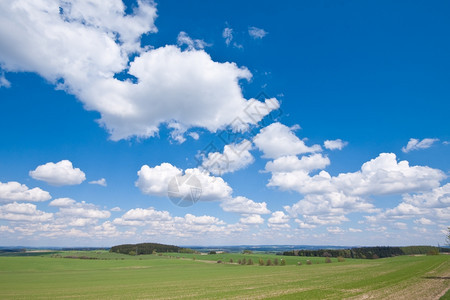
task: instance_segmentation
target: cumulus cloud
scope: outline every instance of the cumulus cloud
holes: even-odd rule
[[[188,182],[184,180],[193,177],[199,181],[199,188],[201,188],[201,196],[200,200],[207,201],[223,200],[229,198],[232,192],[231,188],[222,178],[213,176],[208,173],[197,168],[182,170],[168,163],[163,163],[160,165],[152,168],[147,165],[142,166],[138,174],[138,179],[136,182],[136,186],[145,194],[159,196],[167,196],[169,183],[174,177],[178,177],[178,182]],[[178,187],[180,190],[180,197],[189,192],[189,186],[184,187],[183,183]]]
[[[39,188],[30,189],[25,185],[13,181],[5,183],[0,182],[0,202],[7,202],[24,201],[37,202],[46,201],[51,199],[51,195],[47,192]]]
[[[309,147],[293,133],[293,129],[286,126],[278,122],[276,122],[262,129],[253,139],[254,144],[264,153],[263,157],[276,159],[280,157],[321,151],[321,147],[318,145],[314,145]]]
[[[13,221],[30,222],[43,222],[51,220],[53,218],[53,214],[44,212],[36,209],[36,205],[29,203],[19,203],[15,202],[11,203],[1,206],[0,207],[0,219],[5,220]]]
[[[435,142],[439,141],[439,139],[431,138],[426,138],[422,140],[411,138],[405,147],[402,147],[402,151],[405,153],[407,153],[414,150],[426,149],[431,147]]]
[[[271,212],[267,209],[267,205],[264,201],[259,203],[242,196],[238,196],[238,197],[226,199],[227,200],[222,201],[220,205],[225,212],[232,212],[242,214],[267,214]]]
[[[34,179],[46,182],[51,185],[57,186],[70,185],[77,185],[82,183],[86,178],[85,173],[78,168],[74,168],[71,161],[67,160],[63,160],[57,163],[50,162],[43,165],[38,166],[35,170],[29,172],[29,175]]]
[[[276,163],[268,164],[273,176],[267,185],[279,187],[284,190],[292,190],[304,195],[303,199],[293,205],[283,207],[292,217],[303,216],[302,226],[308,224],[328,225],[337,224],[348,221],[347,214],[354,212],[376,213],[376,216],[367,216],[367,220],[374,222],[389,218],[403,218],[424,215],[423,207],[440,207],[434,213],[437,218],[445,218],[450,212],[445,209],[449,206],[446,196],[447,192],[447,186],[439,187],[440,183],[446,176],[442,171],[424,166],[410,166],[407,161],[397,161],[395,154],[389,153],[382,153],[378,157],[363,164],[360,171],[349,173],[342,173],[336,176],[332,176],[324,170],[313,176],[309,175],[309,170],[302,168],[299,163],[295,164],[296,160],[292,160],[292,165],[299,168],[290,167],[288,163]],[[403,194],[404,201],[396,207],[383,212],[371,203],[370,196],[379,195],[388,195],[419,192],[424,190],[423,194]]]
[[[305,223],[304,221],[299,219],[295,219],[295,222],[299,225],[297,226],[301,229],[312,229],[317,227],[317,225]]]
[[[250,215],[245,215],[241,218],[240,219],[240,223],[248,225],[257,225],[262,224],[264,223],[264,219],[258,214],[252,214]]]
[[[327,140],[324,142],[324,146],[326,149],[333,150],[341,150],[349,143],[341,140],[342,139],[337,139],[335,140]]]
[[[94,184],[99,185],[105,187],[107,186],[107,183],[105,178],[101,178],[101,179],[93,181],[90,181],[89,184]]]
[[[251,26],[253,27],[249,27],[248,32],[251,37],[255,39],[261,39],[267,35],[269,33],[263,29],[255,27]]]
[[[87,219],[103,219],[108,218],[112,215],[109,211],[100,209],[96,206],[92,204],[86,203],[84,201],[80,202],[76,202],[75,200],[68,198],[62,198],[53,200],[50,204],[51,206],[55,206],[59,208],[58,216],[63,217],[67,217]]]
[[[49,203],[49,206],[60,207],[69,207],[76,203],[76,201],[70,198],[57,198]]]
[[[289,222],[290,221],[290,217],[283,212],[281,211],[274,211],[271,216],[268,220],[269,227],[270,225],[279,224],[285,224]]]
[[[0,12],[0,63],[5,71],[18,71],[35,72],[82,101],[86,109],[98,111],[102,117],[97,121],[109,132],[111,140],[127,139],[132,137],[145,138],[156,136],[162,124],[180,124],[181,128],[201,127],[213,132],[230,125],[240,112],[244,111],[250,101],[243,97],[239,80],[249,80],[252,76],[248,69],[229,62],[217,63],[201,48],[205,45],[198,40],[193,40],[181,32],[178,43],[188,46],[184,51],[174,44],[158,48],[140,46],[141,35],[157,31],[155,26],[156,8],[152,1],[139,1],[132,14],[126,14],[122,0],[96,2],[86,1],[65,1],[61,3],[49,0],[35,1],[16,0],[0,3]],[[244,122],[253,124],[252,120],[243,118]]]
[[[244,140],[238,144],[225,145],[223,153],[217,152],[212,152],[208,153],[208,156],[204,158],[202,164],[202,168],[216,175],[220,175],[237,171],[246,167],[254,162],[254,158],[250,152],[252,146],[251,142],[247,140]]]
[[[286,172],[299,171],[309,172],[318,169],[322,169],[329,165],[330,161],[328,157],[326,157],[321,154],[313,154],[309,156],[304,156],[300,159],[296,156],[284,156],[268,162],[265,167],[266,171],[274,173]]]
[[[435,169],[425,166],[410,166],[408,161],[401,161],[397,162],[396,155],[392,153],[381,153],[378,157],[367,162],[362,165],[361,170],[353,173],[342,173],[337,176],[332,176],[325,171],[321,171],[318,175],[311,176],[306,172],[301,170],[297,171],[273,173],[268,185],[271,186],[277,186],[285,190],[295,190],[302,194],[319,193],[343,192],[347,195],[359,196],[370,195],[397,194],[430,189],[438,187],[440,183],[446,176],[441,170]]]

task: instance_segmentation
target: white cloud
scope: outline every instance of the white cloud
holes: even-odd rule
[[[333,150],[341,150],[349,143],[341,140],[342,139],[337,139],[335,140],[327,140],[324,142],[324,146],[326,149]]]
[[[198,39],[193,39],[188,36],[186,32],[182,31],[181,31],[178,36],[177,38],[177,42],[179,46],[181,46],[186,45],[189,50],[199,49],[203,49],[208,46],[210,45],[208,44],[202,40]]]
[[[160,165],[152,168],[147,165],[143,165],[138,173],[138,179],[135,184],[144,194],[159,196],[167,196],[167,189],[169,181],[174,177],[178,175],[182,174],[182,170],[168,163],[163,163]]]
[[[62,207],[69,207],[75,204],[76,202],[76,201],[70,198],[57,198],[49,203],[49,206]]]
[[[415,206],[421,208],[446,208],[450,207],[450,183],[446,184],[436,188],[428,192],[421,193],[419,194],[415,194],[411,195],[407,194],[403,197],[404,202]]]
[[[283,156],[296,155],[306,153],[319,152],[322,148],[318,145],[314,145],[309,147],[293,133],[292,129],[278,122],[271,124],[265,128],[261,129],[260,133],[256,135],[253,141],[258,148],[264,153],[263,157],[276,159]]]
[[[298,223],[299,227],[299,228],[304,229],[312,229],[317,227],[316,225],[312,224],[305,223],[305,222],[299,219],[295,219],[295,222]]]
[[[244,140],[238,144],[225,145],[223,153],[217,152],[212,152],[208,153],[208,156],[204,158],[202,164],[202,168],[216,175],[221,175],[223,174],[237,171],[246,167],[254,162],[254,158],[250,152],[252,146],[251,142],[247,140]]]
[[[186,169],[183,174],[182,170],[168,163],[164,163],[151,169],[148,165],[143,165],[138,173],[139,178],[136,182],[136,186],[145,194],[159,196],[167,196],[169,181],[175,177],[177,177],[179,182],[183,182],[193,176],[199,183],[199,188],[201,188],[201,196],[200,200],[207,201],[221,200],[229,198],[232,192],[231,188],[222,178],[209,175],[209,173],[200,170],[196,168],[192,169]],[[190,192],[189,186],[182,184],[177,187],[180,189],[180,197]]]
[[[51,195],[47,192],[39,188],[30,189],[25,185],[13,181],[5,183],[0,182],[0,203],[4,202],[25,201],[36,202],[46,201],[51,199]]]
[[[332,192],[334,193],[318,194],[308,194],[301,200],[291,206],[286,206],[284,207],[287,212],[293,216],[299,215],[320,217],[323,216],[328,216],[333,219],[340,220],[341,216],[351,212],[374,212],[375,208],[372,204],[359,197],[352,196],[348,196],[341,192]]]
[[[440,187],[435,188],[430,191],[414,194],[404,194],[403,197],[402,202],[395,207],[386,209],[386,210],[374,216],[366,216],[366,219],[373,223],[380,222],[385,222],[389,220],[406,219],[419,218],[414,221],[414,223],[422,225],[431,225],[437,222],[442,223],[447,223],[450,218],[450,182]]]
[[[123,3],[119,0],[97,2],[85,1],[65,1],[61,3],[49,0],[36,1],[26,0],[17,0],[0,3],[0,63],[5,71],[18,71],[35,72],[82,101],[86,109],[98,111],[102,117],[98,121],[109,133],[112,140],[128,139],[132,137],[145,138],[157,135],[161,124],[178,123],[182,128],[201,127],[213,132],[229,125],[251,102],[243,97],[239,80],[252,78],[248,69],[229,62],[220,63],[213,61],[205,51],[189,48],[188,36],[180,35],[180,43],[188,43],[188,49],[182,51],[178,46],[168,45],[155,49],[151,47],[140,48],[140,39],[143,34],[156,31],[154,24],[156,10],[154,2],[140,0],[133,14],[126,16]],[[119,73],[131,79],[120,80],[114,76]],[[196,40],[190,40],[198,48],[201,43]],[[248,118],[242,118],[244,122],[254,123]],[[135,53],[134,60],[130,61],[130,53]]]
[[[1,206],[0,207],[0,219],[12,221],[35,222],[43,222],[51,220],[53,217],[53,213],[46,213],[42,211],[36,209],[36,205],[29,203],[19,203],[15,202]]]
[[[171,220],[171,217],[169,212],[165,211],[159,211],[155,209],[151,207],[147,209],[138,208],[127,211],[121,218],[122,219],[126,221],[149,221],[147,220],[156,221],[166,221]]]
[[[406,146],[407,147],[402,147],[402,151],[405,153],[407,153],[414,150],[426,149],[431,147],[435,142],[439,141],[439,139],[431,138],[426,138],[422,140],[421,141],[417,139],[411,138]]]
[[[0,76],[0,88],[3,87],[8,88],[12,85],[11,84],[5,77],[3,73],[1,73]]]
[[[268,220],[269,225],[272,224],[284,224],[289,222],[290,221],[290,217],[283,212],[281,211],[276,211],[272,213],[272,215]]]
[[[121,208],[116,206],[116,207],[111,208],[110,211],[116,212],[120,212],[121,210]]]
[[[64,203],[68,205],[53,205],[59,207],[59,212],[56,214],[61,217],[81,218],[84,219],[103,219],[108,218],[112,215],[109,211],[105,210],[101,210],[93,204],[89,204],[84,202],[75,202],[75,201],[69,204],[68,203]]]
[[[82,183],[86,178],[85,173],[78,168],[74,168],[72,164],[69,160],[63,160],[57,163],[50,162],[43,165],[38,166],[35,170],[29,172],[29,175],[33,178],[37,180],[44,181],[51,185],[57,186],[70,185],[77,185]]]
[[[402,230],[404,230],[408,229],[408,227],[406,223],[400,222],[396,222],[393,224],[394,228]]]
[[[297,171],[299,170],[307,172],[318,169],[322,169],[329,165],[330,161],[328,157],[325,157],[320,154],[313,154],[309,156],[304,156],[300,159],[296,156],[286,156],[280,157],[272,161],[266,163],[265,170],[273,173],[286,172]]]
[[[269,33],[263,29],[255,27],[249,27],[248,32],[251,37],[255,39],[261,39],[267,35]]]
[[[450,209],[447,211],[450,201],[447,197],[446,186],[439,188],[439,184],[446,176],[442,171],[422,166],[410,166],[407,161],[397,162],[395,154],[383,153],[377,157],[363,164],[360,171],[352,173],[343,173],[333,177],[325,171],[311,177],[308,172],[300,169],[286,172],[274,172],[268,184],[270,186],[277,186],[285,190],[293,190],[305,195],[303,199],[293,205],[283,207],[291,216],[303,215],[304,219],[311,223],[323,225],[328,224],[337,224],[348,220],[345,216],[352,212],[359,212],[378,213],[378,216],[372,216],[374,222],[378,220],[389,218],[406,218],[422,215],[426,212],[418,207],[431,206],[441,208],[433,213],[437,218],[444,218],[450,214]],[[373,195],[387,195],[427,191],[434,188],[434,190],[425,194],[404,195],[404,202],[395,208],[382,212],[373,205],[369,197]]]
[[[362,165],[361,170],[353,173],[342,173],[337,176],[332,176],[328,173],[322,170],[318,175],[310,176],[306,171],[299,171],[272,173],[272,177],[267,185],[272,186],[277,186],[286,190],[295,190],[302,194],[318,193],[319,194],[337,192],[343,192],[347,195],[360,196],[404,193],[430,189],[439,186],[439,182],[447,177],[442,171],[424,166],[409,166],[408,161],[403,161],[397,162],[396,155],[392,153],[381,153],[378,157],[367,162]]]
[[[12,229],[8,226],[1,225],[0,228],[0,232],[3,232],[14,233],[14,230]]]
[[[349,228],[349,230],[348,228],[349,232],[355,233],[358,232],[362,232],[362,230],[361,229],[353,228]]]
[[[200,136],[199,135],[197,132],[191,132],[187,134],[195,140],[198,140]]]
[[[337,227],[327,227],[327,231],[333,234],[342,234],[346,231],[342,229],[343,228]]]
[[[242,196],[239,196],[234,198],[230,198],[222,201],[220,205],[225,212],[232,212],[242,214],[267,214],[271,211],[267,209],[267,205],[264,201],[259,203]]]
[[[426,218],[422,217],[422,218],[415,220],[414,223],[422,225],[432,225],[436,224],[432,221]]]
[[[233,39],[233,30],[234,29],[227,27],[223,29],[222,36],[225,40],[226,45],[229,46]]]
[[[186,214],[184,218],[187,224],[202,225],[222,224],[225,224],[217,218],[212,216],[202,215],[204,216],[197,216],[190,214]]]
[[[94,184],[99,185],[105,187],[107,186],[107,183],[105,178],[101,178],[101,179],[93,181],[90,181],[89,184]]]
[[[252,214],[250,215],[245,215],[241,218],[240,219],[240,223],[248,225],[257,225],[262,224],[264,223],[264,219],[258,214]]]

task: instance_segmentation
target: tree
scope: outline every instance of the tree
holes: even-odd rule
[[[287,265],[286,264],[286,263],[285,259],[281,259],[280,261],[280,265],[283,266]]]
[[[275,258],[273,263],[276,267],[279,263],[278,258]]]
[[[446,241],[448,246],[450,246],[450,227],[447,228],[447,232]]]
[[[210,255],[214,255],[217,254],[215,250],[214,252],[213,250],[209,252]]]
[[[262,266],[264,265],[264,261],[261,257],[259,260],[259,265]]]
[[[247,265],[253,265],[253,262],[251,258],[249,258],[247,262]]]

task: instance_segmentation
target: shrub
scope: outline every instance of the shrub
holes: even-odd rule
[[[245,257],[242,261],[242,265],[245,265],[246,263],[246,259]]]
[[[210,251],[209,254],[212,255],[217,254],[216,251]]]
[[[280,261],[280,265],[283,266],[287,265],[286,264],[286,263],[285,259],[281,259]]]
[[[238,261],[238,264],[242,264],[242,262],[240,258]]]
[[[233,259],[231,257],[229,261],[231,263],[233,263]]]
[[[373,254],[372,259],[377,259],[380,257],[376,254]]]
[[[220,260],[218,260],[217,263],[219,263],[219,264],[223,262]]]
[[[264,260],[260,258],[259,261],[259,265],[262,266],[264,265]]]
[[[275,258],[273,263],[276,267],[279,263],[278,258]]]
[[[337,258],[338,262],[344,262],[345,260],[345,258],[341,256],[340,256],[338,257]]]
[[[300,261],[296,264],[299,266],[303,265],[302,264],[302,262]]]
[[[266,263],[266,266],[271,266],[272,264],[272,262],[269,258]]]
[[[332,255],[326,251],[326,252],[323,253],[323,257],[332,257]]]
[[[311,265],[313,263],[309,260],[307,260],[306,263],[307,265]]]
[[[250,250],[243,250],[243,254],[251,254],[254,253]]]
[[[251,258],[249,258],[247,262],[247,265],[253,265],[253,262]]]
[[[330,258],[328,257],[326,257],[325,262],[326,263],[331,263],[332,262]]]
[[[136,255],[136,252],[135,251],[131,251],[130,250],[129,255],[134,256]]]

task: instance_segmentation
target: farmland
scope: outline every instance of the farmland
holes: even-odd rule
[[[450,255],[429,256],[403,256],[373,260],[346,259],[343,263],[334,258],[331,263],[325,263],[324,258],[318,257],[309,258],[312,264],[306,264],[306,257],[286,257],[264,254],[219,254],[202,256],[191,254],[165,253],[161,255],[148,255],[132,256],[102,251],[85,251],[83,252],[63,252],[41,253],[35,256],[0,257],[0,299],[33,299],[56,298],[94,299],[105,298],[112,299],[187,298],[195,299],[238,298],[270,298],[303,299],[321,298],[330,299],[352,298],[357,299],[377,298],[414,299],[437,299],[444,295],[450,284]],[[286,266],[259,266],[258,262],[261,257],[264,261],[284,258],[286,262]],[[254,265],[239,265],[234,262],[244,258],[253,260]],[[61,258],[65,256],[78,257],[91,257],[96,259]],[[217,259],[227,263],[217,263]],[[234,263],[228,263],[232,259]]]

